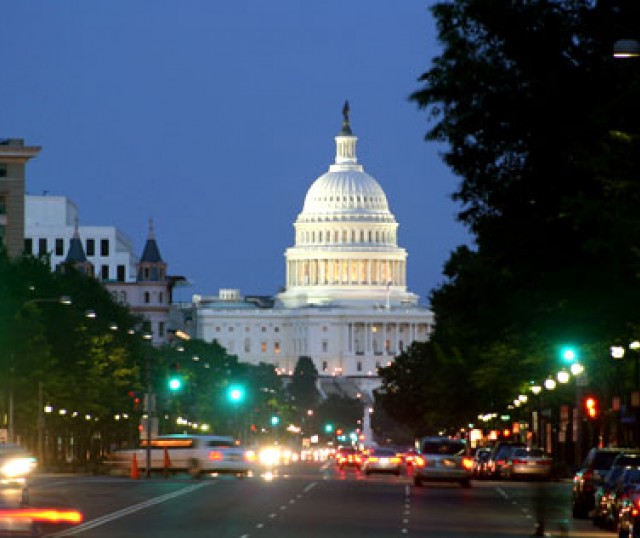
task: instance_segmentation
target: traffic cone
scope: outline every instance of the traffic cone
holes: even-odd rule
[[[168,450],[165,446],[164,450],[163,465],[164,474],[165,478],[168,477],[170,466],[171,468],[171,463],[168,451]]]
[[[130,476],[131,479],[137,480],[140,478],[136,454],[134,453],[132,458]]]

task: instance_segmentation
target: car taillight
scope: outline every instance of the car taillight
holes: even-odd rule
[[[391,459],[390,457],[390,462],[393,463],[399,463],[401,462],[401,458],[397,457],[392,457]]]
[[[9,520],[14,519],[18,520],[22,519],[26,520],[53,523],[71,523],[75,524],[83,522],[83,514],[76,510],[64,510],[48,508],[24,508],[16,509],[0,510],[0,518],[5,518]]]
[[[526,464],[526,460],[525,460],[516,459],[511,462],[516,465],[521,464],[519,465]]]
[[[424,467],[426,464],[426,460],[424,457],[420,456],[416,456],[414,459],[415,463],[418,467]]]
[[[501,466],[505,465],[505,460],[497,460],[496,463],[496,465]]]
[[[362,458],[359,456],[355,456],[355,460],[357,463],[361,463],[362,462]]]
[[[374,456],[370,456],[368,459],[369,462],[378,462],[379,460],[378,458]]]
[[[462,464],[464,468],[468,470],[472,469],[474,464],[472,458],[463,458],[462,460]]]
[[[213,450],[215,451],[210,451],[208,455],[208,459],[212,461],[219,461],[224,459],[224,456],[222,452]]]
[[[257,455],[254,451],[250,450],[251,451],[246,451],[244,454],[244,459],[249,462],[253,462],[257,461],[258,458]]]

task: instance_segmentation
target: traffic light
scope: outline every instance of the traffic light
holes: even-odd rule
[[[271,417],[271,422],[272,426],[276,426],[280,423],[280,419],[279,417],[274,415],[274,416]]]
[[[176,362],[170,365],[169,372],[168,387],[171,392],[176,392],[182,389],[183,385],[183,380],[179,372],[179,364]]]
[[[577,348],[573,346],[568,345],[562,347],[560,351],[561,359],[566,363],[572,363],[578,359],[578,353]]]
[[[588,418],[592,419],[596,419],[598,415],[598,402],[596,398],[590,396],[585,398],[584,403],[585,411]]]
[[[334,427],[333,424],[329,423],[328,423],[324,425],[324,430],[326,433],[330,433],[333,432]]]
[[[173,392],[176,392],[182,389],[183,383],[182,379],[178,376],[174,376],[169,379],[168,384],[169,390]]]
[[[243,386],[239,385],[230,385],[227,390],[227,399],[234,403],[239,403],[244,400],[245,394],[245,390]]]

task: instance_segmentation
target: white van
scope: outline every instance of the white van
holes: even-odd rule
[[[228,436],[208,435],[172,434],[158,436],[150,440],[150,449],[147,451],[147,440],[141,440],[140,448],[133,450],[121,450],[114,453],[113,461],[120,470],[131,468],[135,453],[137,470],[142,473],[146,471],[147,454],[150,454],[150,471],[162,471],[167,473],[188,472],[195,476],[210,473],[231,473],[240,476],[246,476],[254,469],[255,454],[237,445],[234,438]]]

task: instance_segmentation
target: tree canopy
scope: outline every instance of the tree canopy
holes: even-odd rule
[[[594,364],[615,340],[629,340],[640,323],[640,251],[636,245],[640,232],[640,99],[640,65],[637,60],[616,60],[612,55],[615,40],[640,36],[640,5],[634,1],[534,0],[526,2],[499,0],[459,0],[433,5],[442,53],[433,59],[410,99],[426,112],[430,124],[425,140],[444,144],[443,160],[460,179],[452,197],[460,204],[459,219],[471,231],[475,243],[456,248],[444,266],[445,281],[430,294],[436,318],[434,341],[446,357],[459,357],[479,398],[469,409],[470,416],[490,400],[497,404],[512,394],[515,385],[554,369],[556,345],[566,340],[590,350],[589,360]],[[434,351],[428,346],[419,350],[424,361],[433,361]],[[426,384],[440,383],[430,372],[425,372]]]

